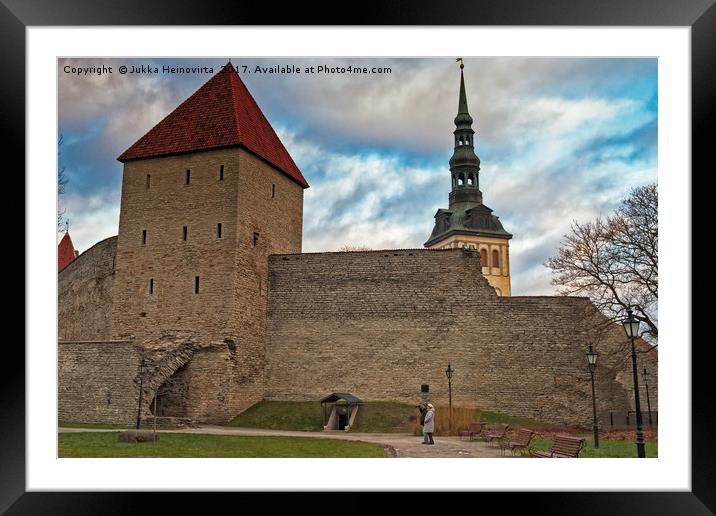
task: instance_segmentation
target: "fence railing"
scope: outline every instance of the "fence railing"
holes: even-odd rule
[[[602,420],[610,427],[616,428],[623,427],[630,427],[636,425],[636,411],[631,410],[629,411],[608,411],[605,418]],[[642,425],[645,427],[654,426],[658,425],[658,411],[642,411]]]

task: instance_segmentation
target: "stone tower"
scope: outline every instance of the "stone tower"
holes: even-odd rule
[[[232,65],[228,64],[179,106],[117,158],[124,164],[111,329],[114,339],[133,338],[136,343],[160,343],[169,336],[179,337],[197,349],[213,349],[212,353],[195,353],[182,381],[189,393],[183,415],[197,419],[224,421],[261,398],[265,351],[265,329],[268,255],[279,253],[301,253],[303,193],[308,184]]]
[[[482,193],[479,188],[480,160],[475,152],[473,122],[468,110],[463,71],[464,65],[460,63],[461,75],[458,112],[454,121],[456,128],[454,132],[454,152],[450,160],[451,181],[452,189],[449,195],[449,209],[438,209],[435,218],[435,226],[429,239],[424,245],[428,248],[468,248],[480,253],[482,272],[499,295],[511,296],[509,257],[509,240],[513,237],[503,227],[498,217],[492,214],[492,210],[483,203]]]

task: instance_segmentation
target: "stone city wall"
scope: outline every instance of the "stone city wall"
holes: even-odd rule
[[[58,320],[59,340],[103,340],[111,338],[111,316],[112,310],[117,236],[101,241],[83,253],[58,274]]]
[[[266,351],[266,399],[315,400],[330,392],[350,392],[365,400],[390,400],[418,403],[420,384],[429,383],[431,398],[439,403],[448,403],[448,386],[445,371],[449,361],[456,371],[453,378],[453,402],[560,424],[591,426],[591,386],[585,358],[587,331],[577,320],[605,321],[586,298],[562,297],[498,297],[480,272],[479,255],[461,250],[399,250],[386,251],[282,255],[269,257],[269,300]],[[608,328],[601,337],[597,348],[602,354],[597,382],[600,413],[609,409],[624,410],[627,405],[627,392],[616,379],[624,364],[606,352],[624,344],[620,328]]]
[[[61,341],[59,345],[58,374],[59,388],[58,405],[58,417],[60,421],[124,424],[131,425],[137,421],[139,385],[137,381],[141,351],[131,341],[115,341],[79,342]]]

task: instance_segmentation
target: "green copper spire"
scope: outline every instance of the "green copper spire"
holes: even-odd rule
[[[429,239],[424,245],[428,247],[445,247],[445,243],[449,243],[449,238],[455,235],[466,235],[494,237],[507,240],[513,237],[503,227],[498,217],[492,214],[492,210],[483,203],[483,195],[479,188],[480,160],[475,152],[474,141],[475,132],[472,127],[473,120],[468,111],[467,97],[463,69],[462,58],[458,58],[461,70],[458,113],[455,118],[454,143],[454,151],[450,161],[450,168],[452,189],[449,195],[449,206],[447,210],[439,209],[435,216],[435,226]]]
[[[474,136],[475,132],[472,128],[473,120],[468,111],[467,97],[463,70],[465,65],[461,63],[460,67],[461,71],[458,113],[454,121],[456,128],[454,132],[454,142],[455,146],[453,155],[450,160],[450,167],[452,179],[452,192],[450,196],[451,207],[454,203],[464,202],[482,203],[482,194],[479,189],[479,179],[480,161],[474,150]]]
[[[469,114],[466,94],[465,87],[463,70],[461,68],[461,73],[460,90],[459,99],[458,114]]]

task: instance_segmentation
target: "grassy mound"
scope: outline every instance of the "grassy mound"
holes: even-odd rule
[[[254,405],[228,423],[228,426],[273,429],[277,430],[322,431],[322,415],[320,403],[316,401],[307,402],[263,401]],[[411,433],[414,426],[414,422],[419,414],[415,406],[407,404],[388,402],[373,402],[369,401],[363,403],[360,407],[352,430],[356,432],[403,433]]]
[[[228,423],[228,426],[282,430],[311,431],[322,431],[322,416],[320,403],[316,401],[302,402],[280,401],[263,401],[254,405]],[[366,401],[360,407],[351,431],[360,432],[389,433],[409,433],[420,435],[422,431],[418,421],[419,413],[415,405],[394,402]],[[467,428],[468,424],[475,421],[481,421],[489,424],[506,423],[514,428],[525,427],[537,430],[550,429],[552,425],[528,418],[517,417],[477,409],[453,406],[453,429],[449,432],[449,410],[447,405],[436,405],[436,435],[457,435],[459,430]]]

